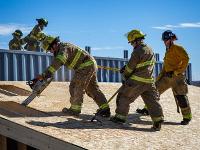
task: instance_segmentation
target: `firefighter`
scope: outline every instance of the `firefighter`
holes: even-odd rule
[[[17,29],[19,30],[15,30],[15,31],[13,34],[12,32],[13,38],[14,39],[10,40],[9,45],[9,49],[12,50],[22,50],[23,49],[22,45],[25,44],[24,38],[23,40],[22,38],[23,34],[21,30]]]
[[[27,44],[26,44],[24,48],[28,50],[29,51],[40,51],[40,42],[45,38],[45,34],[42,32],[45,26],[46,28],[48,24],[48,21],[46,19],[42,18],[38,19],[35,20],[39,23],[36,25],[35,25],[31,32],[25,37],[25,40]]]
[[[71,108],[63,108],[62,112],[75,116],[79,116],[80,112],[81,114],[81,109],[83,101],[83,97],[85,93],[94,100],[99,107],[102,111],[99,115],[103,117],[110,117],[110,109],[105,96],[100,89],[98,85],[96,71],[97,73],[97,67],[95,59],[91,56],[85,51],[78,47],[70,43],[61,43],[58,36],[55,38],[51,36],[48,36],[43,40],[42,45],[43,49],[47,51],[50,50],[54,55],[54,59],[52,63],[46,70],[43,74],[38,76],[35,81],[35,82],[42,79],[44,80],[49,78],[52,77],[56,70],[57,70],[63,65],[70,69],[74,69],[74,75],[69,87]]]
[[[153,123],[153,129],[158,130],[162,129],[161,128],[161,124],[163,121],[163,115],[162,108],[158,101],[159,97],[158,93],[155,87],[153,76],[153,74],[155,59],[152,49],[145,44],[144,41],[146,35],[144,34],[139,30],[133,30],[127,33],[128,44],[129,42],[133,47],[134,48],[130,59],[126,65],[123,72],[123,68],[121,71],[125,81],[120,90],[117,97],[116,103],[117,107],[115,111],[116,112],[115,116],[110,119],[112,121],[118,123],[125,123],[126,121],[130,106],[131,103],[135,101],[137,97],[141,95],[142,99],[143,99],[145,104],[149,107],[149,112],[151,116]]]
[[[183,118],[181,122],[182,125],[188,125],[192,118],[191,110],[187,95],[188,91],[188,88],[186,82],[185,72],[188,65],[189,59],[188,55],[186,51],[183,47],[178,45],[173,42],[177,40],[177,36],[170,30],[168,30],[162,33],[162,39],[166,47],[166,52],[165,54],[163,68],[160,73],[158,77],[157,76],[156,86],[160,94],[160,95],[167,90],[167,89],[172,88],[172,89],[175,99],[177,102],[178,107],[180,107]],[[135,110],[139,113],[148,115],[148,106],[142,109]]]

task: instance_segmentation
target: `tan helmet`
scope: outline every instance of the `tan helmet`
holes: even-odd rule
[[[49,48],[51,47],[49,47],[55,40],[59,41],[59,37],[47,36],[46,36],[42,42],[42,48],[46,51],[51,50]]]
[[[135,41],[136,39],[143,38],[147,35],[145,34],[144,34],[139,30],[135,29],[133,30],[132,30],[125,35],[127,37],[128,41],[128,43]]]

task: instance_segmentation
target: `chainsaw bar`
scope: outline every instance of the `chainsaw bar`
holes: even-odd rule
[[[22,105],[26,106],[34,100],[36,96],[39,96],[42,92],[50,83],[53,79],[54,78],[50,78],[46,80],[38,80],[35,84],[32,89],[33,89],[31,95],[22,102],[21,105]]]

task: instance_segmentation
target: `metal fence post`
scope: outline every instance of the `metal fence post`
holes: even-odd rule
[[[8,81],[8,54],[6,53],[4,53],[4,72],[3,70],[4,74],[4,80],[7,81]]]
[[[124,50],[124,59],[128,59],[128,50]]]
[[[85,51],[87,51],[90,55],[91,53],[91,47],[89,46],[85,46]]]

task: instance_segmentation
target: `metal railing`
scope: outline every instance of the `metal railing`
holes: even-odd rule
[[[0,80],[3,81],[26,81],[32,79],[37,75],[42,73],[50,64],[53,58],[53,55],[49,53],[38,52],[26,51],[16,51],[6,50],[0,49]],[[128,59],[121,58],[99,57],[95,57],[96,60],[98,65],[103,66],[114,68],[121,68],[127,63]],[[118,72],[102,69],[99,68],[97,73],[98,81],[101,82],[121,82],[121,74]],[[55,73],[54,78],[55,81],[69,81],[71,80],[73,75],[73,71],[66,68],[66,67],[63,66]],[[154,73],[155,77],[158,76],[159,73],[162,68],[162,63],[161,61],[157,61],[155,67]],[[191,65],[190,63],[186,72],[186,76],[189,84],[192,80],[192,74]]]

